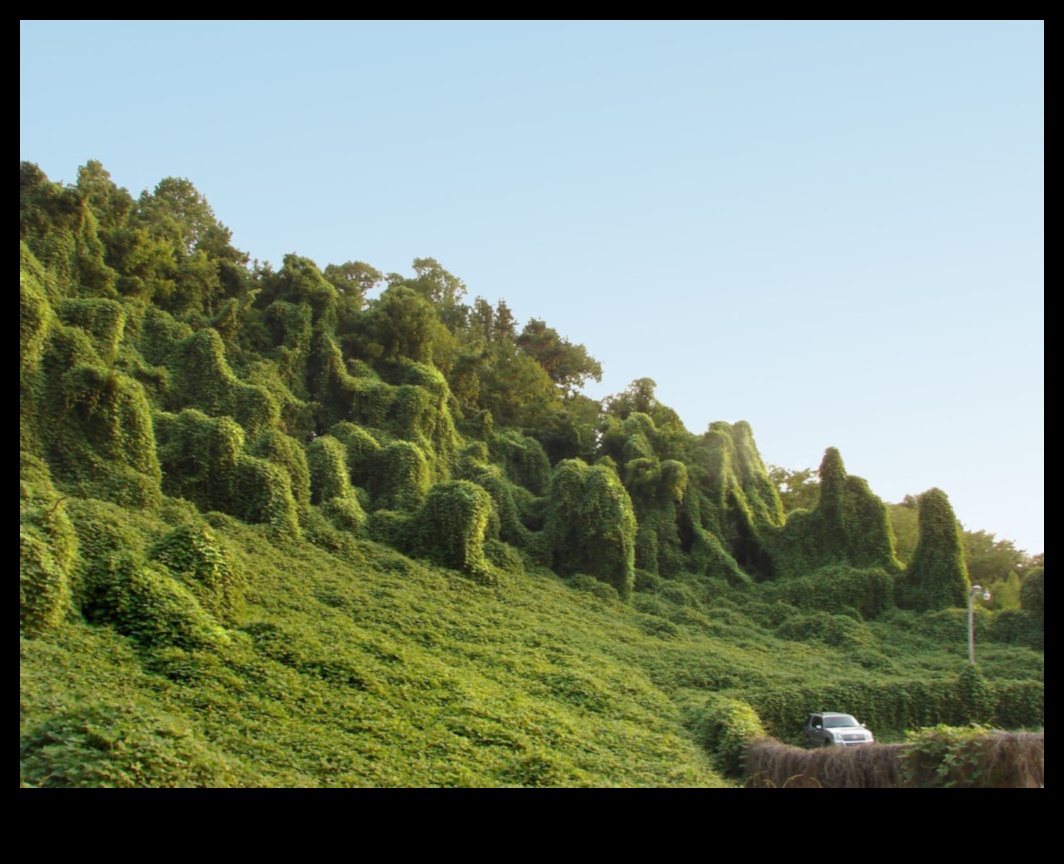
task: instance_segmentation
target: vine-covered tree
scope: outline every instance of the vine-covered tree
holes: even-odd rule
[[[820,493],[818,476],[815,469],[807,468],[790,470],[774,464],[767,466],[769,477],[778,490],[785,514],[797,510],[813,510],[818,502]]]
[[[922,611],[965,605],[969,584],[960,527],[946,494],[936,487],[922,494],[919,499],[919,540],[910,563],[897,583],[897,598],[899,606]]]

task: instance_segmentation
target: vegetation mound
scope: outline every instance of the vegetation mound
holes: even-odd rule
[[[969,584],[965,544],[945,494],[933,489],[899,510],[882,503],[831,447],[796,509],[787,479],[769,474],[747,423],[713,423],[702,435],[691,434],[645,378],[599,403],[581,392],[602,370],[590,353],[536,318],[520,329],[505,301],[466,300],[466,286],[431,258],[414,259],[413,275],[385,274],[359,260],[324,266],[290,254],[278,269],[250,262],[189,180],[169,178],[135,198],[92,161],[67,186],[50,180],[34,164],[20,164],[20,779],[24,785],[486,785],[719,785],[742,773],[746,744],[765,733],[792,741],[806,712],[824,706],[863,713],[882,735],[936,723],[990,722],[1037,727],[1045,719],[1041,559],[994,569],[1007,601],[974,617],[981,667],[965,673]]]

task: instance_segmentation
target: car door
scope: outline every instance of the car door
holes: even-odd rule
[[[824,733],[823,728],[823,717],[819,714],[811,714],[808,723],[806,730],[807,741],[812,745],[821,746],[823,742]]]

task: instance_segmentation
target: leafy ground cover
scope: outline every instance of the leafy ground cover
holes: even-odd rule
[[[959,620],[920,634],[921,616],[858,623],[844,635],[861,649],[783,638],[778,631],[801,612],[722,585],[714,599],[694,585],[679,600],[638,591],[631,603],[622,603],[611,587],[586,577],[567,581],[541,570],[485,587],[457,573],[414,561],[373,543],[355,542],[333,554],[306,543],[268,543],[264,529],[214,515],[210,531],[246,584],[242,612],[214,646],[142,645],[109,627],[69,621],[42,638],[20,638],[20,780],[31,785],[574,786],[719,786],[728,767],[701,732],[709,694],[729,694],[756,706],[770,732],[795,741],[804,711],[832,699],[886,703],[885,718],[898,692],[925,687],[957,719],[956,681],[966,646]],[[1039,651],[989,643],[982,654],[989,685],[1043,680],[1045,663]],[[128,541],[150,547],[172,527],[141,515],[121,525]],[[107,509],[110,519],[122,521],[121,510]]]

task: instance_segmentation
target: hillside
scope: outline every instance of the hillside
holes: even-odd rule
[[[830,447],[820,468],[816,505],[787,514],[746,423],[714,423],[703,435],[690,434],[644,378],[600,405],[580,393],[602,370],[588,351],[534,318],[520,331],[504,302],[465,301],[465,285],[432,259],[416,259],[413,277],[380,273],[362,261],[324,267],[290,254],[279,270],[251,263],[190,182],[169,178],[136,199],[90,161],[70,187],[50,182],[34,165],[20,165],[20,781],[26,785],[255,785],[714,786],[739,773],[736,743],[762,729],[793,741],[808,709],[849,710],[887,736],[925,725],[992,721],[1009,728],[1042,725],[1044,714],[1042,571],[1025,575],[1022,608],[978,612],[979,671],[965,675],[968,578],[959,530],[945,493],[931,489],[918,500],[919,539],[906,564],[899,560],[888,508]]]

